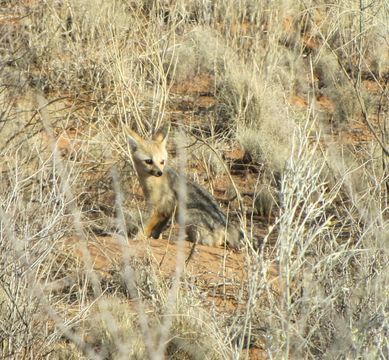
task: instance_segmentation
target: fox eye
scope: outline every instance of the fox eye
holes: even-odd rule
[[[159,163],[162,165],[164,165],[165,164],[165,160],[163,160]]]
[[[144,160],[146,164],[150,164],[149,165],[153,164],[153,160],[151,159],[148,159]]]

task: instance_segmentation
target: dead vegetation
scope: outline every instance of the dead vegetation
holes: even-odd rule
[[[72,0],[65,1],[0,1],[0,358],[109,359],[248,359],[388,358],[388,255],[389,241],[388,202],[388,150],[389,8],[385,2],[348,0],[343,2],[305,1],[124,1]],[[170,151],[173,163],[214,194],[230,217],[245,230],[245,248],[239,253],[197,246],[190,258],[191,244],[181,242],[177,223],[165,231],[162,239],[154,241],[137,236],[147,210],[131,164],[125,130],[128,126],[147,136],[167,121],[173,126]],[[186,158],[177,150],[175,136],[185,139]]]

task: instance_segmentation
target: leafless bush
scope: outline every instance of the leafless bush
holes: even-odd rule
[[[296,146],[284,170],[280,193],[280,217],[276,224],[279,228],[275,253],[280,273],[279,283],[276,289],[279,297],[275,297],[270,285],[263,285],[268,302],[264,301],[262,306],[258,306],[258,314],[265,323],[265,327],[274,330],[268,332],[272,339],[268,346],[273,357],[303,357],[312,358],[326,356],[375,357],[384,357],[389,347],[384,335],[387,329],[384,319],[386,310],[381,306],[384,295],[380,289],[387,287],[387,277],[383,272],[387,265],[388,254],[385,248],[388,223],[384,218],[385,211],[374,212],[375,216],[368,219],[358,212],[356,203],[339,203],[340,193],[345,186],[346,178],[340,178],[333,188],[328,188],[328,183],[322,181],[322,175],[325,165],[321,157],[317,157],[317,143],[313,146],[309,144],[307,137],[297,137]],[[365,189],[369,197],[378,204],[380,200]],[[379,271],[371,273],[372,266]],[[355,206],[355,211],[350,210]]]

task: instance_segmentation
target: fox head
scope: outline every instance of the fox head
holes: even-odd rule
[[[129,134],[128,139],[131,148],[131,152],[134,163],[139,176],[153,176],[158,177],[162,176],[167,162],[167,152],[166,147],[169,129],[169,126],[164,126],[155,133],[150,140],[143,139],[143,138],[131,130],[127,130]]]

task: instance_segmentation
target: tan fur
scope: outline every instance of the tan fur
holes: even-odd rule
[[[166,143],[169,129],[165,127],[160,130],[149,140],[144,139],[132,131],[128,131],[132,157],[139,181],[151,210],[151,213],[144,228],[145,235],[157,238],[172,217],[178,204],[178,192],[180,177],[174,169],[166,166],[167,160]],[[227,219],[216,202],[210,194],[198,185],[185,179],[187,192],[186,197],[186,205],[185,222],[187,237],[190,241],[211,246],[218,246],[226,244],[233,248],[239,248],[243,235],[238,229],[227,223]]]

